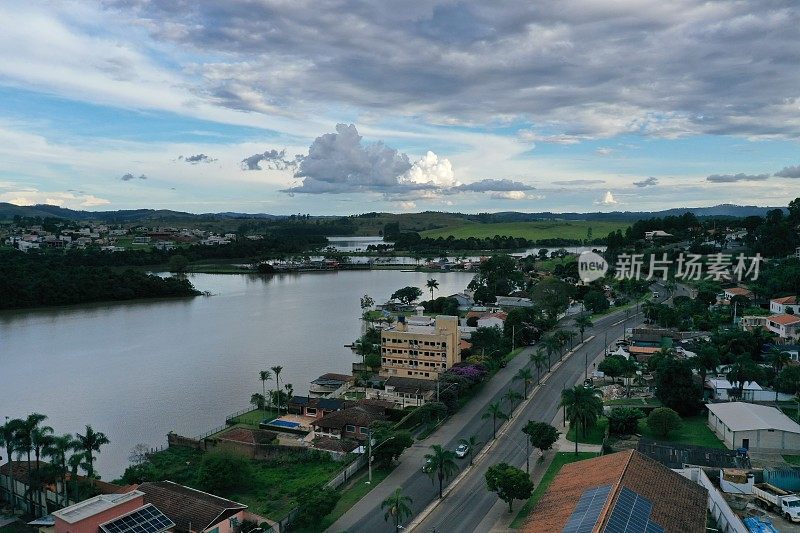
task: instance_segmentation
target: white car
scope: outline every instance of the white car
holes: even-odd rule
[[[461,458],[465,458],[469,451],[469,446],[465,444],[461,444],[455,449],[455,453],[456,457]]]

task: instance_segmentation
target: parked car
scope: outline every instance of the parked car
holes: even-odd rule
[[[430,459],[426,459],[426,461],[422,468],[422,472],[427,473],[431,472],[432,468],[432,460]]]
[[[468,445],[461,443],[455,450],[455,454],[457,458],[462,458],[466,457],[469,452],[469,447]]]

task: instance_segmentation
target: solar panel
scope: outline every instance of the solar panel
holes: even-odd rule
[[[650,520],[652,505],[650,501],[624,486],[620,492],[604,531],[608,533],[664,533],[663,527]]]
[[[567,523],[562,531],[564,533],[591,533],[598,519],[600,513],[608,497],[611,487],[610,485],[604,485],[584,491],[580,498]]]
[[[157,508],[153,504],[148,504],[128,514],[101,525],[100,528],[106,533],[160,533],[176,526],[175,524]]]

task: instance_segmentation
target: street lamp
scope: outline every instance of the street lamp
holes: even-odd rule
[[[368,464],[368,480],[365,484],[371,484],[372,476],[372,470],[371,466],[372,462],[372,456],[373,448],[371,444],[372,438],[371,433],[371,429],[369,429],[368,436],[367,450]],[[391,441],[396,437],[392,436],[387,439],[374,447],[376,449],[387,442]]]

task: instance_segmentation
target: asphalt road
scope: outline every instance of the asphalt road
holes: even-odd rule
[[[451,492],[414,531],[427,532],[434,530],[441,533],[474,531],[497,501],[496,495],[487,491],[484,480],[484,473],[489,466],[502,461],[525,468],[525,441],[520,430],[528,420],[552,421],[558,408],[562,389],[583,378],[585,363],[594,359],[603,349],[606,336],[609,343],[623,334],[623,328],[641,323],[643,317],[631,310],[631,317],[624,323],[625,311],[619,311],[599,319],[584,333],[587,341],[554,370],[532,396],[531,401],[508,422],[498,428],[498,439],[492,448],[460,481]],[[399,486],[413,501],[411,506],[414,517],[423,511],[438,495],[438,482],[434,483],[421,469],[431,444],[441,444],[450,449],[455,449],[460,439],[474,435],[485,444],[492,440],[492,420],[481,418],[488,404],[500,400],[510,386],[522,393],[522,384],[512,379],[519,369],[530,366],[529,355],[535,348],[529,346],[508,365],[487,382],[479,394],[427,439],[417,442],[403,453],[400,463],[390,475],[329,528],[329,532],[371,533],[394,531],[393,523],[386,521],[379,504]],[[561,323],[565,326],[572,324],[572,318],[567,318]],[[468,459],[459,460],[462,469],[468,465]],[[660,288],[661,301],[665,299],[666,289]]]

